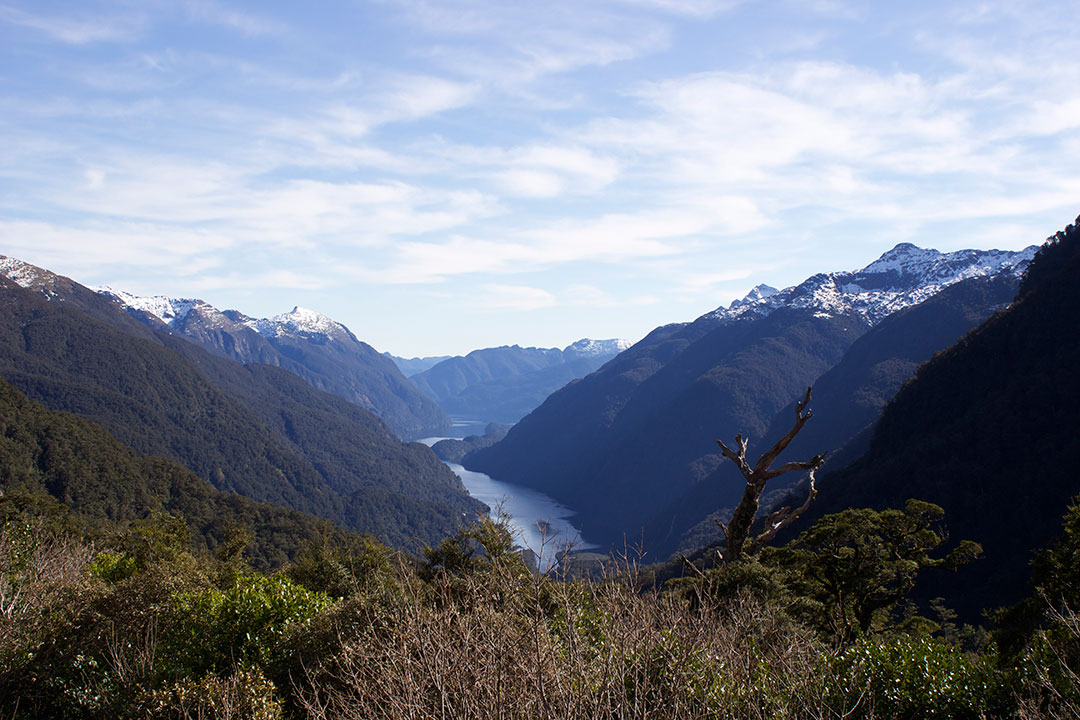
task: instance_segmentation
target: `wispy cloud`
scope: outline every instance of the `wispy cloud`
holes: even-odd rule
[[[88,13],[82,18],[63,17],[33,13],[9,6],[0,6],[0,22],[36,31],[52,40],[71,45],[83,45],[97,43],[131,43],[140,36],[145,26],[143,16],[137,12],[104,17],[97,16],[97,13]]]
[[[288,28],[285,24],[251,13],[238,10],[213,0],[184,0],[183,4],[190,16],[195,20],[236,30],[245,35],[256,36],[286,35]]]
[[[474,301],[475,305],[484,309],[527,311],[554,306],[557,302],[555,296],[550,292],[540,288],[526,286],[493,284],[482,285]]]
[[[398,0],[329,9],[326,16],[241,0],[184,0],[178,4],[90,4],[62,12],[19,0],[3,0],[5,88],[0,97],[0,132],[9,142],[0,158],[0,231],[6,250],[82,272],[112,273],[152,285],[171,278],[202,292],[257,294],[264,285],[302,293],[367,291],[388,309],[438,291],[440,305],[466,314],[486,305],[505,314],[532,308],[534,321],[571,307],[583,316],[650,298],[655,321],[676,320],[688,305],[709,307],[786,272],[795,282],[812,269],[835,269],[899,239],[947,246],[1005,243],[1060,214],[1073,217],[1080,184],[1072,164],[1080,149],[1080,39],[1059,30],[1068,3],[982,0],[929,9],[843,1],[616,0],[491,3],[484,0]],[[683,302],[663,318],[660,307]]]

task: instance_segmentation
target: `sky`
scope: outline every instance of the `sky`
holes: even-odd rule
[[[404,357],[453,354],[496,345],[564,346],[582,337],[639,339],[659,325],[692,320],[764,283],[783,288],[818,272],[857,269],[901,241],[946,251],[970,247],[1018,249],[1040,242],[1080,214],[1080,35],[1074,33],[1080,2],[882,2],[874,0],[339,0],[332,2],[209,0],[0,1],[0,251],[80,281],[146,295],[194,297],[259,318],[306,306],[338,320],[375,347]]]

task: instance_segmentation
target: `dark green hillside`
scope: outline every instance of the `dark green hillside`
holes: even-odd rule
[[[593,467],[602,456],[612,423],[638,386],[696,339],[708,332],[714,325],[700,321],[692,324],[675,324],[661,327],[587,377],[569,384],[549,396],[542,404],[513,427],[505,439],[493,446],[466,458],[466,467],[488,473],[503,480],[541,489],[579,475],[581,468]]]
[[[806,459],[826,450],[832,454],[826,467],[842,468],[844,456],[854,460],[865,448],[844,447],[843,453],[836,453],[879,416],[883,407],[922,362],[929,360],[934,353],[947,347],[1014,297],[1018,283],[1016,277],[1008,276],[973,278],[957,283],[921,303],[889,316],[853,343],[839,362],[814,382],[813,417],[778,461]],[[705,517],[722,508],[731,508],[737,501],[744,482],[733,465],[723,462],[711,476],[700,482],[655,520],[646,535],[660,539],[659,551],[663,554],[675,551],[679,533],[689,533],[681,541],[682,549],[692,549],[720,539],[715,523]],[[778,412],[762,436],[750,435],[752,447],[769,448],[792,427],[795,403],[791,402]],[[796,474],[776,479],[790,483],[801,479]],[[686,530],[694,523],[700,524],[691,531]],[[774,493],[782,484],[769,487]]]
[[[115,305],[95,307],[93,317],[80,311],[60,295],[47,296],[0,279],[0,373],[22,391],[51,408],[73,412],[100,423],[118,439],[140,452],[175,459],[218,488],[238,492],[254,499],[279,503],[368,531],[397,546],[415,547],[419,541],[434,541],[457,528],[463,514],[479,505],[466,496],[457,478],[426,449],[398,443],[378,420],[359,408],[321,393],[283,373],[270,378],[255,365],[248,368],[212,355],[179,338],[162,332],[145,340],[143,325],[131,335],[116,328],[131,319]],[[283,387],[302,399],[289,405]],[[309,413],[297,409],[306,403],[314,409]],[[111,314],[124,317],[113,324]]]
[[[141,456],[117,441],[98,425],[68,413],[51,411],[25,397],[9,384],[0,379],[0,492],[11,502],[47,493],[72,511],[73,516],[94,532],[107,532],[162,513],[182,518],[187,523],[190,541],[211,551],[225,540],[235,526],[247,528],[253,538],[247,556],[261,567],[279,566],[308,543],[344,542],[349,534],[330,523],[299,512],[215,490],[184,467],[164,459]]]
[[[886,409],[875,428],[868,452],[852,466],[822,478],[820,499],[813,511],[816,516],[850,506],[898,507],[911,496],[944,506],[953,538],[969,538],[983,544],[986,558],[973,565],[962,581],[947,578],[926,593],[945,595],[970,617],[985,606],[1019,600],[1027,577],[1027,565],[1035,548],[1047,545],[1058,529],[1056,520],[1080,487],[1080,424],[1076,410],[1080,395],[1080,231],[1073,225],[1050,241],[1034,260],[1017,302],[920,368],[913,382],[905,385]]]

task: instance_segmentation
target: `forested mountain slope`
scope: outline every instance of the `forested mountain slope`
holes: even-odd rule
[[[866,449],[852,440],[875,421],[890,398],[911,378],[919,365],[947,347],[1014,298],[1020,281],[1015,275],[1010,273],[968,279],[949,287],[925,301],[888,316],[852,344],[838,363],[814,381],[813,417],[777,461],[804,460],[828,450],[827,467],[841,468],[846,456],[850,462]],[[719,540],[719,530],[712,518],[722,516],[739,501],[745,482],[733,464],[724,462],[710,475],[679,498],[646,529],[646,536],[656,539],[655,550],[663,556],[679,548],[685,551]],[[750,434],[751,453],[770,447],[791,429],[794,420],[795,400],[791,401],[776,414],[762,435]],[[771,493],[801,479],[796,473],[779,477],[770,486]]]
[[[92,531],[107,534],[133,521],[161,518],[162,513],[184,520],[193,543],[214,551],[238,527],[251,533],[252,543],[246,555],[260,567],[279,566],[307,544],[344,542],[349,534],[328,521],[268,503],[255,502],[239,495],[216,490],[181,465],[165,459],[139,455],[113,438],[100,426],[71,414],[49,410],[27,398],[6,382],[0,379],[0,496],[13,503],[34,502],[34,497],[47,494],[69,509],[76,520]]]

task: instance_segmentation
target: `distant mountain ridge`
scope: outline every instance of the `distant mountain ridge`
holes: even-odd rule
[[[854,312],[873,325],[895,312],[923,301],[951,285],[973,277],[998,276],[1005,273],[1019,278],[1038,248],[1033,245],[1020,251],[980,250],[961,250],[949,253],[920,248],[910,243],[901,243],[859,271],[815,274],[798,285],[781,290],[760,284],[743,298],[703,316],[725,322],[746,317],[763,317],[780,308],[803,309],[832,314]]]
[[[826,372],[840,362],[855,342],[872,328],[901,309],[913,307],[968,279],[1003,278],[1007,289],[982,295],[964,327],[937,337],[942,347],[1009,299],[1036,247],[1014,252],[966,250],[946,254],[901,243],[861,270],[818,274],[784,291],[758,285],[744,298],[694,320],[660,327],[597,371],[555,393],[521,421],[499,443],[466,456],[464,465],[502,480],[542,490],[575,510],[586,537],[618,546],[624,537],[638,538],[645,527],[664,552],[673,550],[680,534],[741,491],[741,484],[708,495],[714,506],[690,502],[694,489],[711,480],[725,462],[714,441],[741,433],[759,443],[783,409]]]
[[[447,355],[405,358],[394,355],[385,350],[382,354],[392,360],[406,377],[409,377],[425,370],[429,369],[435,365],[454,356]]]
[[[190,298],[179,299],[162,296],[139,296],[105,287],[96,289],[135,317],[152,326],[162,325],[213,352],[243,363],[256,362],[279,366],[302,377],[318,389],[330,392],[373,412],[381,418],[400,436],[407,439],[440,434],[450,427],[450,421],[434,401],[418,392],[392,361],[356,337],[347,327],[317,312],[300,307],[271,318],[253,318],[234,310],[222,311],[201,300]]]
[[[437,400],[445,411],[453,415],[470,417],[487,422],[514,423],[542,402],[548,395],[566,384],[595,370],[631,345],[629,341],[617,339],[594,340],[585,338],[577,341],[562,349],[512,346],[478,349],[464,356],[451,357],[409,378],[423,392]]]

